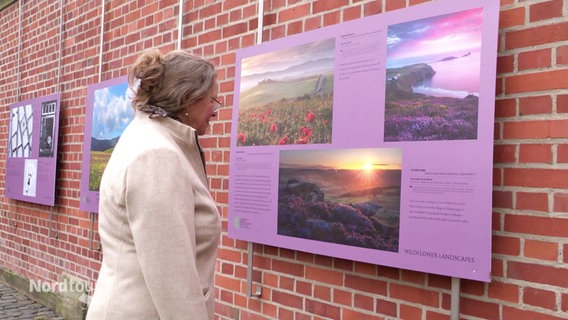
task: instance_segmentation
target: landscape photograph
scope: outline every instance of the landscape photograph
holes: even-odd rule
[[[387,59],[385,101],[384,141],[472,140],[477,138],[477,131],[479,100],[482,27],[483,7],[450,14],[437,16],[389,26],[387,34]]]
[[[335,54],[335,37],[295,46],[242,59],[238,108],[238,125],[237,146],[245,146],[308,144],[331,144],[332,129],[333,93]]]
[[[391,252],[398,252],[399,244],[401,171],[402,157],[401,148],[371,148],[367,149],[286,150],[280,151],[279,168],[278,211],[277,231],[279,235]]]
[[[90,157],[89,186],[89,191],[98,191],[102,175],[114,148],[124,130],[134,117],[135,113],[131,106],[131,99],[132,95],[127,83],[123,83],[99,89],[94,92],[93,113],[91,137]]]

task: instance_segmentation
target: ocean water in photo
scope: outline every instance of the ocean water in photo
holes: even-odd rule
[[[463,98],[469,95],[478,95],[479,91],[480,67],[480,52],[472,52],[461,55],[463,56],[448,55],[432,62],[427,63],[434,69],[436,73],[433,78],[418,85],[412,88],[414,92],[437,97],[446,97]]]

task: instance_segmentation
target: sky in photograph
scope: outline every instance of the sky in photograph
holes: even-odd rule
[[[308,60],[316,60],[324,58],[329,58],[333,59],[335,56],[335,38],[330,38],[319,41],[317,41],[280,50],[266,53],[243,59],[241,65],[241,76],[244,77],[255,74],[260,74],[268,72],[276,72],[284,70],[292,66],[300,64]]]
[[[401,169],[402,163],[402,153],[401,149],[395,148],[366,148],[364,149],[336,149],[314,150],[297,150],[281,152],[280,161],[283,164],[302,167],[325,167],[337,169],[362,170],[386,170]]]
[[[451,53],[466,54],[480,49],[482,36],[482,23],[483,7],[451,14],[432,17],[389,26],[387,40],[387,68],[400,67],[421,62],[432,62],[431,59],[438,59]]]
[[[134,111],[131,106],[131,97],[132,95],[127,83],[124,83],[100,89],[95,91],[94,98],[93,120],[91,136],[99,140],[112,139],[120,136],[128,124],[134,117]]]

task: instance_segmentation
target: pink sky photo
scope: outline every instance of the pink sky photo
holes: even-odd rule
[[[389,26],[387,40],[387,68],[400,67],[421,62],[433,62],[429,59],[439,59],[454,54],[465,54],[469,52],[477,52],[481,49],[483,7],[451,14],[438,16]]]

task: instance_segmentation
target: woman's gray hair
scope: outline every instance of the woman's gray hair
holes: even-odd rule
[[[134,63],[129,71],[128,80],[131,89],[135,93],[132,102],[133,109],[142,110],[148,110],[148,107],[157,107],[162,109],[170,116],[175,116],[184,107],[206,97],[216,81],[216,71],[214,65],[206,60],[182,50],[175,50],[165,54],[161,54],[158,49],[151,49],[143,52]]]

